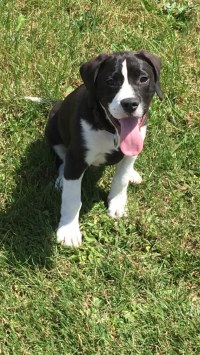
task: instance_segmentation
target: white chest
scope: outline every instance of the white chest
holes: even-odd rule
[[[85,159],[88,165],[92,165],[97,166],[102,164],[105,163],[106,159],[106,154],[110,154],[116,150],[114,143],[115,135],[111,133],[104,130],[94,130],[90,124],[83,119],[81,121],[82,133],[85,144],[87,151]]]

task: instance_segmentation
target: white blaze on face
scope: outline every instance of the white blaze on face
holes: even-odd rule
[[[120,124],[120,148],[124,155],[129,156],[136,156],[142,151],[143,147],[143,138],[140,131],[140,123],[139,118],[141,118],[143,114],[142,104],[140,102],[136,109],[131,115],[125,112],[120,102],[125,99],[138,99],[135,92],[133,87],[130,84],[128,78],[127,62],[125,59],[122,63],[122,70],[121,72],[123,76],[124,80],[122,85],[118,92],[115,96],[112,101],[108,106],[109,111],[113,117],[119,120]]]
[[[133,88],[129,83],[128,78],[127,62],[125,59],[122,63],[122,71],[121,71],[124,78],[124,81],[120,89],[113,99],[111,103],[109,103],[108,107],[109,111],[114,118],[119,119],[120,119],[127,116],[121,105],[121,101],[124,99],[131,98],[136,98],[136,95]],[[141,117],[143,114],[142,106],[140,103],[137,108],[134,112],[134,116],[137,117]]]

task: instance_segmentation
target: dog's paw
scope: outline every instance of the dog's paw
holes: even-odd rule
[[[130,178],[130,182],[134,184],[140,184],[142,182],[142,178],[139,173],[135,170],[134,169],[131,173]]]
[[[78,224],[77,226],[71,225],[64,225],[60,227],[58,227],[57,234],[57,242],[67,247],[77,247],[81,246],[82,242],[82,235],[79,229]]]
[[[125,207],[126,207],[126,197],[123,197],[123,199],[120,195],[120,197],[116,197],[110,200],[108,206],[108,215],[112,218],[119,218],[127,215]]]

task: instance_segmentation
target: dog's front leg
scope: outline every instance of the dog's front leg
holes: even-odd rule
[[[65,168],[63,180],[62,200],[61,209],[61,216],[59,224],[57,231],[57,241],[65,246],[73,247],[77,247],[81,245],[82,241],[82,236],[79,227],[79,212],[82,204],[81,201],[81,186],[82,178],[84,173],[84,169],[78,169],[79,171],[77,173],[76,164],[75,160],[73,163],[73,167],[69,167],[69,162],[66,158],[65,164]]]
[[[121,217],[125,213],[125,209],[127,197],[127,190],[128,184],[132,175],[133,169],[133,165],[136,158],[135,157],[131,157],[125,156],[118,164],[116,170],[112,183],[110,192],[108,198],[108,213],[111,217],[116,218]]]

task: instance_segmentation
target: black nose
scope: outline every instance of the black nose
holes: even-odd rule
[[[139,104],[139,100],[136,98],[127,98],[122,100],[121,99],[121,103],[120,101],[122,108],[123,106],[124,111],[128,113],[131,113],[135,111]]]

